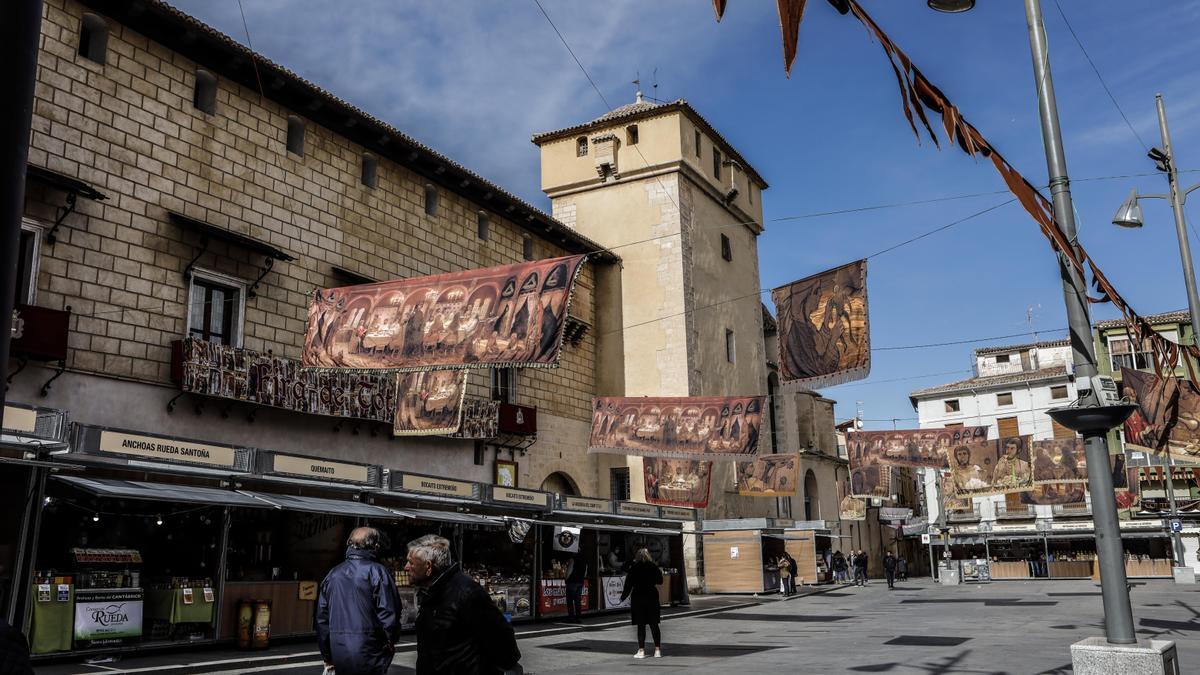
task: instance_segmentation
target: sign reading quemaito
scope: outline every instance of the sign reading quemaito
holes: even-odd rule
[[[275,454],[273,458],[272,472],[309,478],[328,479],[361,483],[370,483],[369,467],[365,465],[354,464],[330,461],[309,457]]]

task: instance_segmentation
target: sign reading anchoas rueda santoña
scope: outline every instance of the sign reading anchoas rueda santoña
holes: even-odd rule
[[[741,459],[757,454],[765,396],[741,396],[737,397],[599,397],[594,400],[589,452],[601,452],[698,460]]]
[[[554,367],[557,363],[574,283],[586,256],[579,255],[445,274],[314,291],[307,322],[303,358],[305,368],[415,371],[420,370],[513,366]]]
[[[866,275],[866,260],[861,260],[774,289],[771,294],[778,313],[780,379],[785,383],[793,383],[810,388],[825,387],[865,378],[870,372],[870,346]]]

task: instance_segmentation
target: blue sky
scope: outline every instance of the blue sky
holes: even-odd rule
[[[766,228],[759,245],[764,289],[870,254],[1009,199],[990,163],[915,141],[901,113],[895,78],[881,50],[854,18],[838,16],[824,1],[811,0],[801,29],[799,54],[790,79],[784,76],[774,2],[734,0],[719,25],[706,0],[541,1],[612,107],[632,101],[637,74],[649,95],[656,70],[658,99],[685,98],[721,132],[772,185],[764,195]],[[538,157],[529,135],[597,117],[607,109],[532,0],[503,2],[242,0],[253,48],[548,210],[548,201],[538,188]],[[1081,240],[1122,294],[1144,315],[1186,307],[1173,224],[1165,201],[1145,202],[1146,228],[1120,231],[1108,221],[1131,187],[1145,193],[1166,191],[1165,178],[1151,174],[1154,165],[1109,98],[1060,15],[1060,7],[1144,143],[1159,145],[1153,95],[1164,93],[1180,168],[1200,170],[1200,2],[1123,2],[1116,0],[1044,0],[1048,37]],[[1066,324],[1055,258],[1035,225],[1014,203],[873,259],[868,270],[873,346],[900,347],[1039,331],[1041,338],[1061,338]],[[963,15],[930,12],[921,0],[861,0],[873,17],[1008,159],[1034,183],[1047,182],[1022,2],[985,2]],[[1031,341],[1025,336],[944,347],[875,351],[871,379],[823,391],[839,402],[837,415],[849,418],[861,400],[868,429],[916,426],[909,391],[969,376],[973,347]],[[247,40],[236,0],[175,0],[176,5],[242,42]],[[981,196],[810,218],[814,214],[963,195]],[[1114,318],[1113,309],[1101,305],[1092,318]],[[1200,181],[1199,172],[1181,176],[1187,182]]]

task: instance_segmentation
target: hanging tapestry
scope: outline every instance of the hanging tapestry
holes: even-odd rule
[[[616,453],[630,455],[670,457],[682,459],[738,459],[757,454],[765,396],[744,396],[737,397],[599,397],[594,399],[589,452]]]
[[[752,461],[737,462],[738,484],[738,491],[741,496],[770,497],[797,496],[797,489],[800,462],[798,453],[760,455]]]
[[[1036,441],[1032,442],[1033,477],[1034,485],[1074,483],[1087,483],[1088,476],[1083,439],[1059,439]]]
[[[467,377],[467,371],[436,370],[411,373],[401,373],[397,375],[397,406],[393,429],[394,436],[446,435],[459,432]]]
[[[646,499],[648,503],[654,504],[703,508],[708,505],[712,463],[707,461],[686,460],[652,457],[644,457],[643,462],[643,471]]]
[[[798,384],[810,388],[831,386],[865,378],[870,372],[870,347],[865,260],[860,260],[772,290],[772,297],[777,310],[780,375],[782,382]]]
[[[942,499],[947,513],[960,512],[971,512],[973,509],[973,500],[970,498],[959,498],[955,491],[952,472],[945,472],[940,475]]]
[[[1139,509],[1141,504],[1140,484],[1137,467],[1125,468],[1124,455],[1113,455],[1114,465],[1113,478],[1117,510],[1131,512]]]
[[[394,375],[344,372],[320,372],[303,369],[300,361],[192,338],[182,340],[182,377],[180,384],[182,391],[305,413],[391,423],[396,415]]]
[[[892,497],[893,474],[894,466],[877,463],[850,467],[851,496],[862,498],[876,498],[890,501]]]
[[[1166,451],[1175,456],[1194,457],[1200,455],[1200,392],[1193,382],[1172,376],[1164,378],[1146,372],[1122,368],[1121,375],[1122,395],[1137,404],[1138,408],[1124,423],[1125,443],[1130,448],[1152,452]]]
[[[952,428],[936,429],[850,432],[845,435],[851,466],[878,463],[899,466],[945,469],[949,467],[949,456],[952,449],[960,445],[986,440],[988,427],[984,426],[966,426]]]
[[[456,438],[479,439],[491,439],[499,435],[499,402],[494,400],[471,396],[464,398],[462,410],[462,420],[459,431],[450,435]]]
[[[1033,477],[1030,459],[1030,436],[1018,436],[957,446],[952,453],[951,470],[956,498],[960,498],[978,495],[1006,494],[1028,491],[1033,488]]]
[[[850,495],[850,484],[846,481],[839,481],[837,484],[837,492],[839,500],[839,518],[843,521],[860,521],[865,520],[866,514],[867,504],[864,499],[854,497]]]
[[[379,369],[416,370],[498,367],[556,367],[574,283],[585,257],[580,255],[430,276],[315,291],[307,321],[303,359],[305,368],[374,370]]]

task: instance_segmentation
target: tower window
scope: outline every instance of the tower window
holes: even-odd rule
[[[630,471],[628,467],[618,467],[614,468],[610,468],[610,499],[621,501],[626,501],[630,499],[631,489]]]
[[[203,69],[197,69],[195,74],[194,107],[205,113],[216,114],[217,77],[212,73]]]
[[[82,18],[80,32],[79,55],[102,65],[106,63],[106,49],[108,34],[108,27],[106,22],[98,15],[91,13],[84,13]]]
[[[713,157],[713,176],[719,180],[721,177],[721,170],[722,158],[720,150],[714,145],[712,159]]]
[[[727,235],[721,233],[721,256],[726,261],[732,261],[731,241]]]
[[[287,151],[293,154],[303,157],[304,153],[305,127],[305,123],[300,117],[293,115],[288,115],[287,138]]]
[[[627,145],[636,145],[639,139],[638,130],[638,126],[636,124],[627,126]]]
[[[486,212],[481,210],[477,215],[477,236],[482,241],[488,241],[490,233],[490,219]]]
[[[523,256],[525,260],[534,260],[534,252],[533,239],[528,236],[523,236]]]
[[[697,158],[701,157],[702,153],[702,137],[701,132],[697,130],[694,133],[694,138],[695,154]]]
[[[588,141],[587,137],[580,137],[576,139],[576,151],[577,157],[584,157],[588,155]]]
[[[361,183],[366,186],[372,188],[376,187],[377,181],[377,171],[378,161],[376,157],[368,153],[362,154]]]
[[[430,184],[426,184],[424,189],[425,207],[425,214],[432,217],[437,217],[438,205],[438,192],[436,186]]]
[[[727,359],[728,363],[735,363],[735,353],[736,349],[735,342],[735,335],[732,330],[726,329],[725,332],[725,340]]]

